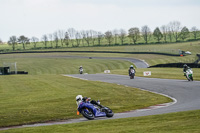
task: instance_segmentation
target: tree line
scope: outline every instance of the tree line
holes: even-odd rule
[[[24,50],[26,49],[26,45],[28,44],[32,44],[35,49],[36,49],[38,43],[42,43],[44,46],[44,48],[47,48],[47,45],[52,48],[64,47],[64,44],[67,48],[70,44],[71,47],[78,47],[82,44],[84,46],[89,46],[102,45],[104,39],[104,45],[108,45],[117,44],[124,45],[126,37],[127,38],[129,38],[130,43],[134,44],[138,44],[139,40],[143,40],[145,44],[148,44],[150,40],[156,40],[155,43],[160,43],[161,41],[166,43],[169,42],[173,42],[184,41],[189,38],[192,34],[194,40],[198,39],[200,35],[200,32],[198,28],[194,26],[190,30],[185,26],[181,26],[181,23],[178,21],[173,21],[168,24],[160,27],[161,28],[157,27],[152,31],[147,25],[141,27],[141,30],[137,27],[133,27],[131,28],[127,31],[123,29],[117,30],[118,29],[112,30],[114,31],[109,30],[104,33],[93,30],[86,30],[78,31],[73,28],[70,28],[65,31],[66,30],[59,30],[51,34],[44,34],[40,39],[36,37],[33,37],[29,38],[23,35],[17,38],[16,36],[11,36],[8,41],[8,45],[12,46],[12,50],[14,51],[17,44],[21,44]]]

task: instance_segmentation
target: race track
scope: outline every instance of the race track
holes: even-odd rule
[[[189,82],[186,80],[177,80],[167,79],[149,78],[135,77],[135,79],[131,79],[130,80],[128,76],[119,75],[105,74],[92,74],[80,75],[76,74],[78,75],[69,75],[67,76],[72,76],[78,78],[96,81],[100,81],[105,82],[112,83],[129,86],[139,88],[150,91],[158,93],[163,94],[172,98],[173,98],[174,102],[168,105],[169,104],[163,105],[156,105],[158,106],[148,108],[141,111],[134,111],[132,112],[115,114],[114,118],[122,118],[129,117],[142,116],[160,114],[175,112],[183,111],[194,110],[200,109],[200,81],[197,81]]]
[[[66,76],[83,79],[86,80],[99,81],[118,84],[137,88],[141,88],[141,89],[158,93],[165,95],[173,99],[174,102],[171,103],[158,105],[150,107],[145,109],[132,111],[123,113],[116,113],[113,117],[108,119],[115,119],[120,118],[134,117],[152,115],[168,113],[175,112],[192,110],[196,110],[200,109],[200,81],[197,81],[189,82],[186,80],[177,80],[167,79],[149,78],[135,77],[135,79],[129,79],[129,76],[122,75],[104,74],[85,74],[81,75],[79,74],[75,74],[73,75],[63,75]],[[13,128],[34,127],[39,126],[43,126],[60,124],[75,123],[85,121],[88,119],[82,118],[79,119],[75,119],[56,122],[41,123],[35,124],[25,125],[12,127],[4,128],[0,128],[0,130],[5,130]],[[103,120],[108,118],[98,118],[98,120]],[[141,68],[145,64],[143,61]],[[131,61],[134,62],[134,60]],[[140,65],[140,60],[139,63]]]

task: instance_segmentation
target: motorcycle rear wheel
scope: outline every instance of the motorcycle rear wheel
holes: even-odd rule
[[[190,81],[191,80],[189,76],[186,76],[187,80]]]
[[[191,75],[191,81],[193,81],[193,77]]]
[[[134,76],[134,74],[130,74],[130,79],[134,79],[135,74]]]

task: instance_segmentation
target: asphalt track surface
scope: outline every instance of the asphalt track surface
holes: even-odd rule
[[[186,80],[177,80],[167,79],[149,78],[135,77],[135,79],[130,79],[129,76],[122,75],[104,74],[75,74],[73,75],[63,75],[75,78],[79,78],[83,80],[88,80],[105,82],[118,84],[132,87],[139,88],[144,90],[153,92],[161,94],[169,97],[173,99],[173,102],[169,103],[152,106],[144,109],[136,110],[131,111],[122,113],[115,113],[113,117],[112,118],[108,118],[102,117],[103,118],[98,118],[95,120],[113,119],[144,116],[160,114],[192,110],[196,110],[200,109],[200,81],[197,81],[189,82]],[[79,118],[81,119],[74,119],[55,122],[41,123],[26,125],[12,127],[4,128],[0,128],[0,130],[5,130],[15,128],[33,127],[42,126],[61,124],[76,123],[86,121],[88,120],[84,118]]]

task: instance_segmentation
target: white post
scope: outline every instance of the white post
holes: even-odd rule
[[[15,74],[17,74],[17,64],[16,66],[17,62],[15,62]]]

